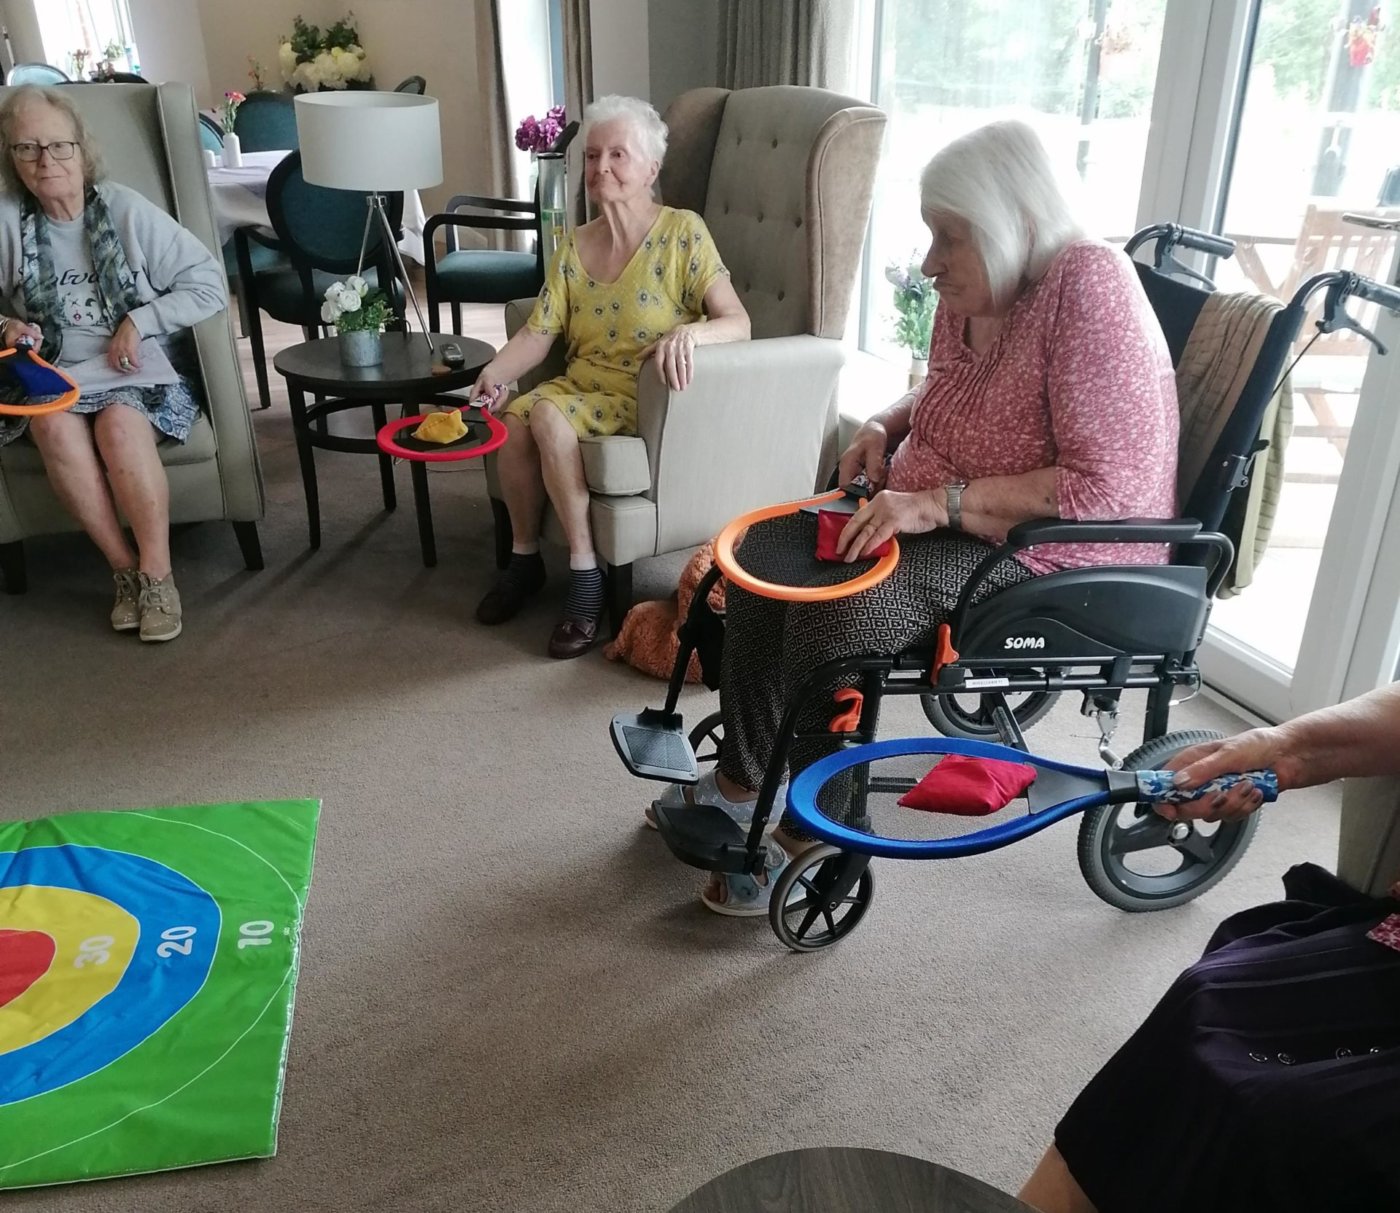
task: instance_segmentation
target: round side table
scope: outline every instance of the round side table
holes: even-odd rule
[[[402,404],[406,413],[421,413],[425,405],[440,402],[459,407],[464,401],[443,394],[470,386],[497,351],[486,342],[446,333],[432,335],[436,343],[455,342],[464,353],[464,366],[444,374],[432,374],[433,359],[421,332],[385,332],[382,343],[383,359],[378,366],[358,368],[341,364],[338,338],[323,338],[288,347],[274,357],[274,367],[286,380],[307,506],[310,547],[320,547],[320,518],[314,449],[377,455],[379,459],[384,506],[391,511],[396,505],[391,459],[379,447],[376,438],[358,438],[329,434],[325,421],[330,414],[348,409],[370,406],[377,431],[387,424],[387,405]],[[305,399],[308,392],[318,398],[309,405]]]
[[[426,471],[427,462],[454,462],[483,456],[503,445],[507,437],[506,426],[494,416],[484,411],[470,415],[462,409],[464,422],[468,431],[464,437],[450,444],[435,444],[413,438],[410,432],[426,420],[426,415],[407,417],[384,424],[376,434],[376,443],[381,452],[391,457],[409,461],[424,565],[432,568],[437,562]]]
[[[875,1149],[828,1147],[785,1151],[738,1166],[702,1186],[671,1208],[670,1213],[850,1213],[1025,1213],[1035,1213],[1031,1207],[975,1178],[932,1162],[897,1153]]]

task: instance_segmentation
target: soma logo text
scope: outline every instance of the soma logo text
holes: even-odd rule
[[[1025,649],[1044,649],[1046,640],[1041,636],[1014,636],[1004,639],[1004,649],[1008,650]]]

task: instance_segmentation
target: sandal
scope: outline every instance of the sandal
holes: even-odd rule
[[[721,915],[741,917],[766,916],[769,912],[769,905],[774,884],[790,862],[787,852],[775,842],[766,843],[764,872],[758,877],[745,873],[713,873],[719,884],[718,897],[711,897],[708,883],[701,895],[701,902],[709,909]]]
[[[702,775],[696,785],[672,784],[644,811],[645,824],[652,829],[657,829],[655,810],[660,807],[671,808],[706,805],[720,808],[741,827],[747,828],[752,822],[758,799],[734,802],[727,799],[718,790],[715,772],[711,770]]]

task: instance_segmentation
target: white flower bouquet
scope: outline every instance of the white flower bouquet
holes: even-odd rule
[[[284,82],[299,92],[372,87],[373,81],[365,50],[360,44],[358,32],[353,22],[353,14],[349,14],[323,31],[315,25],[309,25],[299,16],[294,18],[292,37],[282,40],[279,46],[279,66]]]
[[[339,332],[378,331],[394,316],[392,304],[383,291],[371,287],[361,276],[351,276],[343,282],[335,282],[326,290],[321,310],[322,321],[327,324],[334,324]]]

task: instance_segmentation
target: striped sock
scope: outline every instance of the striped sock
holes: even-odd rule
[[[589,569],[571,569],[568,589],[564,610],[565,618],[578,622],[595,622],[601,614],[604,602],[604,580],[602,571],[596,567]]]

